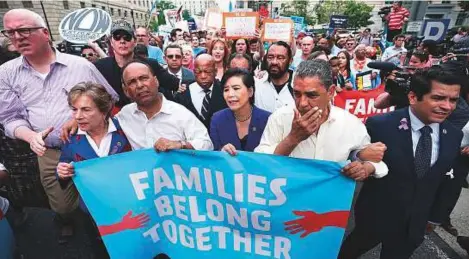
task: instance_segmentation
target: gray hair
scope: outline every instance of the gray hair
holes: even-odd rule
[[[47,28],[44,19],[38,14],[34,12],[27,9],[13,9],[4,14],[4,20],[5,22],[5,17],[7,17],[7,15],[19,16],[23,17],[27,17],[31,19],[37,27]]]
[[[333,83],[333,79],[332,72],[331,68],[328,62],[324,60],[315,59],[313,60],[307,60],[300,63],[295,72],[295,78],[301,78],[303,79],[309,77],[317,77],[325,87],[327,91]]]
[[[183,48],[179,45],[174,43],[170,43],[164,50],[164,54],[166,57],[167,50],[171,48],[178,49],[181,51],[181,55],[183,55]]]
[[[67,100],[70,107],[80,96],[86,95],[91,98],[97,107],[100,112],[106,115],[106,119],[109,117],[114,103],[111,96],[102,85],[90,82],[83,82],[79,83],[72,88],[68,94],[68,98]]]

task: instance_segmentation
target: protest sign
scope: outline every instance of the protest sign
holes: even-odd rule
[[[295,38],[300,33],[304,26],[304,17],[295,16],[291,16],[290,19],[294,22],[295,34]]]
[[[190,17],[187,21],[189,30],[189,32],[197,31],[197,25],[195,19],[191,17],[191,19]]]
[[[206,12],[204,22],[204,27],[207,29],[219,29],[222,27],[223,19],[223,15],[221,11],[219,9],[215,8],[209,8]]]
[[[0,196],[0,259],[14,259],[14,251],[15,245],[13,232],[5,216],[5,215],[9,208],[9,204],[8,200]]]
[[[421,26],[422,28],[423,21],[410,21],[412,22],[408,22],[407,25],[406,31],[409,32],[415,32],[419,33],[421,30]]]
[[[256,12],[229,12],[231,13],[223,12],[223,26],[226,30],[226,38],[229,39],[247,38],[251,38],[256,36],[256,30],[258,26],[259,22],[259,14]]]
[[[176,28],[176,24],[181,21],[183,20],[182,17],[182,5],[180,8],[176,9],[168,9],[163,11],[164,17],[165,17],[166,25],[168,25],[172,27],[172,28]]]
[[[356,82],[357,90],[371,90],[372,88],[372,81],[371,77],[372,75],[372,71],[370,70],[368,71],[356,74]]]
[[[264,22],[263,36],[263,41],[268,41],[272,42],[281,40],[286,42],[290,42],[291,40],[291,32],[293,28],[293,22],[289,19],[282,19],[284,20],[278,19],[265,19]]]
[[[89,40],[94,41],[99,39],[103,36],[110,33],[112,21],[111,16],[104,10],[96,8],[82,8],[74,11],[66,15],[61,21],[59,25],[59,33],[63,39],[69,42],[79,44],[86,44]]]
[[[348,16],[344,15],[331,15],[330,18],[329,28],[347,28],[348,24]]]
[[[383,109],[375,109],[374,104],[376,99],[380,94],[384,92],[384,87],[380,87],[375,89],[367,91],[344,91],[337,93],[334,99],[334,105],[338,107],[342,108],[353,114],[365,122],[367,118],[377,114],[386,113],[394,110],[394,107]]]
[[[76,175],[73,180],[98,227],[111,258],[130,258],[151,259],[160,254],[166,254],[172,259],[201,258],[207,259],[266,258],[277,258],[281,259],[302,258],[307,254],[308,259],[336,258],[346,227],[355,185],[354,181],[341,174],[342,165],[335,162],[299,159],[247,152],[240,152],[234,157],[223,152],[191,151],[186,150],[157,153],[151,149],[147,149],[75,163]]]

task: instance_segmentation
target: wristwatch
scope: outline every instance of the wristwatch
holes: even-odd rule
[[[187,147],[187,142],[185,141],[180,141],[181,147],[181,149],[186,149]]]

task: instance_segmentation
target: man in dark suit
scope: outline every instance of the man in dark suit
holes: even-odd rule
[[[169,73],[175,76],[181,80],[181,86],[180,91],[185,91],[187,86],[195,82],[195,78],[194,73],[190,70],[182,66],[183,51],[181,46],[172,43],[167,46],[164,53],[166,62],[168,66],[167,68]]]
[[[215,63],[213,57],[207,54],[200,54],[195,60],[195,66],[194,70],[195,74],[195,82],[191,84],[187,90],[175,96],[175,101],[181,104],[191,111],[206,127],[209,131],[211,118],[214,113],[220,110],[227,108],[227,105],[224,99],[222,86],[218,80],[215,80],[216,72]]]
[[[456,76],[449,70],[442,67],[433,67],[428,70],[416,72],[412,77],[409,95],[410,107],[398,110],[394,112],[369,118],[366,124],[372,142],[383,142],[387,147],[383,160],[389,168],[389,174],[383,178],[368,178],[365,182],[355,205],[355,230],[345,239],[338,258],[356,258],[382,242],[381,259],[394,259],[409,258],[417,247],[422,243],[426,226],[438,189],[445,179],[460,151],[462,132],[445,120],[455,108],[458,100],[461,86]]]

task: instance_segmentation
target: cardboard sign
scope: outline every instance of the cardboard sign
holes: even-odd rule
[[[221,11],[219,9],[215,8],[211,8],[209,9],[208,9],[205,15],[204,24],[205,29],[221,29],[223,21],[223,15]]]
[[[413,22],[408,22],[406,30],[408,32],[415,32],[419,33],[421,30],[421,26],[422,28],[423,21],[411,21]]]
[[[223,12],[223,26],[226,30],[226,38],[230,39],[247,38],[252,38],[256,36],[256,29],[258,28],[259,20],[259,14],[256,12],[237,12],[229,13]]]
[[[266,19],[265,18],[264,23],[263,36],[262,34],[263,41],[269,41],[271,42],[280,41],[290,42],[291,40],[291,32],[294,27],[293,21],[289,19]]]
[[[348,24],[348,16],[344,15],[331,15],[330,19],[329,28],[347,28]]]
[[[424,20],[423,29],[423,35],[425,40],[433,40],[438,42],[443,41],[445,37],[450,23],[450,19],[441,19],[439,20]]]
[[[386,113],[394,110],[394,107],[390,107],[385,109],[378,109],[374,107],[375,100],[380,94],[384,92],[384,87],[380,87],[369,91],[349,91],[345,90],[338,93],[334,98],[334,105],[344,109],[356,116],[364,122],[365,122],[367,118],[377,114]]]
[[[176,28],[176,24],[181,21],[183,20],[182,17],[182,5],[180,8],[176,9],[171,9],[165,10],[163,11],[165,19],[167,25],[171,26],[172,28]]]
[[[82,8],[74,11],[65,16],[61,21],[59,25],[59,32],[62,38],[69,42],[79,44],[86,44],[89,40],[94,41],[99,39],[103,36],[110,33],[112,21],[111,16],[104,10],[96,8]]]

